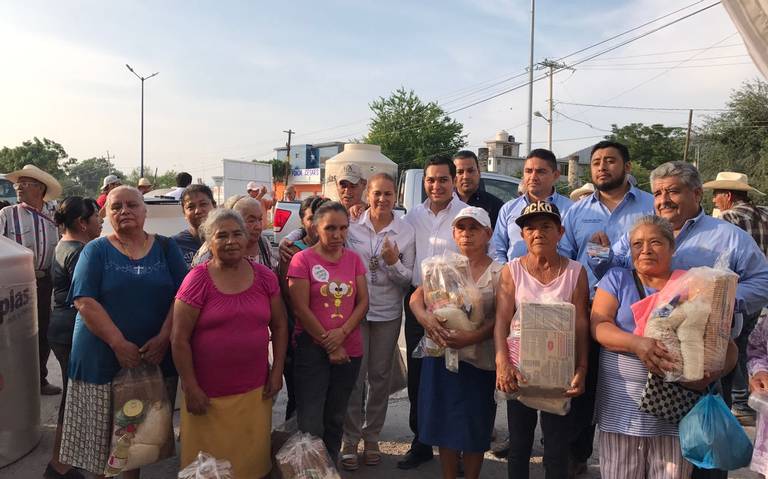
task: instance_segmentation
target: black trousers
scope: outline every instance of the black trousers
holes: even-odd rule
[[[586,462],[592,456],[595,430],[594,413],[599,365],[599,355],[600,345],[590,337],[588,364],[588,371],[585,383],[585,393],[573,399],[571,403],[571,411],[569,415],[573,417],[572,427],[570,439],[570,450],[571,458],[576,462]]]
[[[530,461],[536,425],[540,414],[544,445],[543,461],[546,479],[555,479],[568,478],[568,460],[569,450],[568,445],[574,417],[573,410],[565,416],[560,416],[532,409],[515,400],[508,400],[507,405],[507,413],[510,444],[510,450],[508,458],[508,479],[528,479],[529,475]]]
[[[51,350],[48,340],[48,326],[50,321],[52,297],[52,279],[49,273],[45,276],[37,279],[37,300],[38,326],[39,362],[41,386],[46,384],[48,374],[47,363]]]
[[[409,426],[414,435],[411,447],[414,453],[427,455],[432,453],[432,448],[420,442],[418,434],[418,397],[420,381],[422,360],[412,357],[413,352],[424,335],[424,329],[416,319],[409,306],[410,299],[415,289],[412,286],[409,292],[404,299],[404,306],[405,318],[404,333],[406,342],[407,358],[407,391],[410,404],[409,417]]]

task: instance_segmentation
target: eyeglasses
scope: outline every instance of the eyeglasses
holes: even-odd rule
[[[14,188],[17,189],[21,187],[28,188],[26,187],[35,186],[43,186],[42,183],[35,181],[21,181],[13,184]]]

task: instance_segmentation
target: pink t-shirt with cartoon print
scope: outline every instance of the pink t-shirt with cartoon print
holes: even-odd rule
[[[288,277],[304,279],[310,281],[310,309],[318,320],[326,330],[340,328],[348,319],[355,307],[357,290],[356,285],[356,277],[365,275],[366,270],[358,255],[352,250],[345,248],[341,257],[337,262],[328,261],[315,252],[313,248],[309,248],[294,254],[287,272]],[[362,357],[363,351],[361,335],[359,325],[346,338],[343,345],[349,357]],[[297,322],[295,326],[295,335],[300,334],[303,330],[301,323]]]

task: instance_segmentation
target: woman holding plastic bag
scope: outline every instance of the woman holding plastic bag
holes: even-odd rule
[[[218,209],[211,212],[202,226],[203,235],[211,253],[210,261],[194,267],[186,277],[176,296],[172,337],[173,356],[180,375],[185,400],[181,410],[181,466],[187,466],[203,451],[232,464],[235,477],[261,478],[267,475],[271,469],[270,444],[272,400],[282,387],[282,375],[288,338],[286,315],[276,275],[267,267],[246,258],[248,241],[247,226],[238,212],[228,209]],[[269,362],[270,332],[272,343],[273,359],[271,368]]]
[[[469,285],[460,292],[448,287],[449,291],[425,291],[425,286],[432,282],[427,278],[411,297],[410,305],[419,323],[423,326],[428,337],[439,348],[458,352],[458,372],[449,371],[444,357],[423,357],[419,393],[419,439],[425,444],[439,447],[443,479],[457,478],[457,467],[460,452],[463,462],[465,478],[479,478],[484,453],[490,446],[495,410],[494,397],[493,332],[496,290],[503,265],[495,262],[487,255],[488,245],[492,234],[490,218],[485,210],[475,207],[465,207],[453,220],[453,236],[460,252],[467,261],[455,263],[458,269],[455,275],[463,273]],[[472,306],[466,315],[454,305],[440,308],[442,299],[461,297],[460,303],[468,302]],[[457,328],[463,323],[475,323],[472,330]],[[478,297],[474,300],[471,290],[479,291]],[[467,264],[469,271],[460,271]],[[453,329],[446,325],[454,324]]]
[[[650,215],[640,218],[630,230],[629,235],[634,271],[618,268],[611,269],[598,284],[593,303],[591,321],[592,334],[601,347],[597,395],[596,414],[600,435],[600,466],[602,478],[611,479],[639,477],[672,479],[690,477],[693,466],[683,458],[680,446],[678,423],[660,417],[661,410],[676,407],[671,398],[659,403],[659,412],[655,415],[640,408],[643,396],[648,394],[649,385],[662,383],[661,377],[673,370],[675,359],[659,340],[634,334],[637,325],[632,306],[644,298],[661,291],[673,277],[671,262],[675,241],[671,224],[662,218]],[[698,382],[675,385],[672,391],[683,405],[686,391],[703,391],[707,385],[719,378],[720,372],[713,372]],[[736,360],[735,343],[728,344],[724,370],[732,370]]]
[[[503,393],[516,393],[525,388],[527,382],[534,382],[536,378],[526,376],[511,362],[508,339],[516,311],[540,303],[551,303],[555,308],[565,309],[573,329],[565,332],[574,338],[575,354],[572,373],[567,374],[562,388],[552,393],[563,406],[557,414],[541,410],[541,424],[544,441],[544,459],[545,477],[549,479],[568,477],[568,445],[573,434],[571,430],[571,416],[568,412],[568,398],[576,397],[584,392],[587,369],[589,324],[587,318],[588,284],[586,273],[580,263],[559,255],[557,245],[564,232],[559,211],[555,205],[545,201],[538,201],[529,204],[516,220],[527,247],[527,254],[508,263],[502,274],[497,303],[494,337],[496,348],[496,386]],[[508,467],[510,477],[528,478],[530,459],[538,413],[535,402],[522,403],[523,397],[506,401],[510,441]]]
[[[173,298],[186,273],[186,265],[179,249],[172,239],[144,232],[146,210],[141,193],[133,187],[121,186],[110,191],[105,208],[114,233],[90,242],[83,248],[75,270],[69,296],[78,310],[69,365],[69,382],[64,415],[61,458],[63,462],[99,475],[106,473],[108,460],[116,442],[114,432],[119,432],[121,437],[142,424],[154,405],[167,412],[175,394],[177,377],[169,352]],[[159,401],[150,403],[139,397],[134,397],[138,402],[113,405],[113,380],[121,369],[126,372],[143,364],[156,373],[160,365],[168,392],[158,391]],[[125,411],[122,417],[126,424],[113,431],[114,410]],[[123,472],[123,478],[139,478],[137,469]],[[125,465],[125,461],[117,461],[115,465]]]
[[[314,214],[313,221],[319,239],[315,245],[293,255],[287,274],[292,307],[298,321],[295,327],[294,374],[298,429],[322,439],[335,464],[341,447],[344,419],[350,395],[356,383],[363,353],[360,325],[368,309],[368,292],[365,274],[366,269],[358,255],[346,246],[349,224],[349,213],[339,202],[328,202],[319,207]]]

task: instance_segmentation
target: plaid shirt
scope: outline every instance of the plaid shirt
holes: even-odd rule
[[[737,226],[751,235],[763,253],[768,257],[768,208],[754,205],[751,201],[737,201],[732,207],[722,213],[721,219]]]

